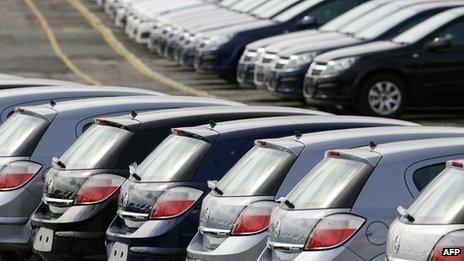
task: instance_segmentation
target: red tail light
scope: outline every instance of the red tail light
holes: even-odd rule
[[[272,212],[274,208],[277,204],[273,202],[265,201],[257,202],[250,205],[245,208],[237,219],[234,226],[232,231],[232,235],[250,235],[260,233],[268,229]]]
[[[460,161],[455,160],[457,161],[452,161],[452,166],[455,167],[460,168],[464,168],[464,163]]]
[[[107,199],[114,194],[125,181],[123,177],[118,176],[109,174],[101,174],[92,177],[85,181],[85,182],[80,189],[77,196],[75,200],[75,204],[93,204],[101,202]]]
[[[151,216],[152,219],[165,219],[177,217],[183,214],[193,206],[203,194],[203,191],[188,187],[176,187],[170,189],[166,191],[159,197],[154,206]]]
[[[319,221],[309,237],[309,238],[305,247],[306,250],[320,250],[334,248],[341,245],[347,241],[361,228],[365,221],[363,218],[357,216],[346,214],[336,214],[326,217]]]
[[[436,245],[429,258],[429,261],[464,261],[464,231],[456,231],[442,237]]]
[[[16,161],[18,162],[13,162],[6,165],[1,169],[0,174],[0,190],[11,190],[16,189],[24,185],[40,170],[42,166],[36,163],[27,161]]]
[[[333,157],[340,157],[341,154],[340,151],[334,150],[332,150],[328,152],[329,155]]]

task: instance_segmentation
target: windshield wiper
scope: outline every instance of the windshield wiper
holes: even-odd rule
[[[134,173],[132,173],[131,176],[132,177],[138,181],[141,181],[142,179],[138,174]]]
[[[135,162],[130,165],[129,166],[129,172],[130,176],[137,180],[137,181],[141,181],[142,179],[136,172],[136,170],[138,166],[136,162]]]
[[[407,212],[407,210],[401,206],[400,205],[397,209],[398,213],[408,221],[408,222],[413,223],[415,220],[415,218]]]
[[[219,195],[222,196],[224,194],[222,190],[217,187],[217,185],[218,181],[214,180],[208,180],[207,183],[208,187],[214,191]]]
[[[296,206],[287,199],[284,197],[282,197],[280,198],[276,201],[284,204],[291,209],[294,209],[295,207]]]
[[[52,159],[52,163],[59,167],[63,169],[66,169],[66,165],[60,160],[56,157],[53,157]]]

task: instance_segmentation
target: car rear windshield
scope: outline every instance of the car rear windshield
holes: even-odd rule
[[[42,118],[37,117],[21,113],[15,113],[0,126],[0,157],[25,156],[30,156],[33,150],[42,136],[50,122]]]
[[[294,154],[284,151],[275,149],[256,146],[240,159],[240,160],[221,180],[217,186],[223,193],[223,196],[274,196],[279,186],[296,157]]]
[[[302,12],[309,8],[310,8],[320,2],[322,1],[320,0],[308,0],[303,2],[302,2],[286,10],[275,17],[274,20],[278,21],[279,22],[284,22],[294,18]]]
[[[170,135],[147,157],[137,169],[137,173],[141,178],[143,182],[187,182],[191,180],[192,176],[209,149],[211,144],[205,141],[198,139],[184,136],[174,135]]]
[[[372,171],[373,167],[366,163],[355,160],[329,157],[325,159],[308,174],[289,194],[287,198],[290,202],[294,204],[296,209],[314,209],[337,208],[351,208],[364,184]]]
[[[368,2],[352,9],[349,11],[337,17],[323,26],[321,26],[319,30],[329,32],[335,31],[339,30],[348,24],[348,23],[353,21],[362,15],[367,13],[372,10],[378,6],[374,4]]]
[[[280,0],[271,0],[266,3],[252,11],[251,14],[260,18],[264,19],[268,19],[278,14],[299,1],[300,0],[288,0],[284,1]]]
[[[431,183],[424,190],[408,209],[408,213],[414,218],[414,224],[445,224],[460,223],[464,222],[464,170],[453,168],[447,168]]]
[[[109,169],[114,167],[117,159],[129,141],[133,134],[133,133],[122,128],[98,124],[94,124],[86,130],[61,157],[60,160],[66,167],[66,169],[74,170],[85,169]]]
[[[350,23],[346,26],[341,29],[340,32],[347,34],[355,34],[374,24],[388,16],[398,11],[400,9],[396,6],[392,5],[385,5],[354,21]]]

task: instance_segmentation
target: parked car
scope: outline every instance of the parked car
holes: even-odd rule
[[[426,3],[417,0],[407,1],[408,0],[391,3],[386,5],[357,20],[354,24],[366,18],[379,15],[381,13],[392,12],[392,15],[387,15],[382,19],[365,28],[358,33],[333,40],[317,41],[304,44],[286,49],[278,53],[276,63],[265,76],[265,80],[266,86],[269,91],[299,95],[303,94],[303,85],[306,74],[315,56],[324,52],[350,46],[355,46],[365,43],[381,40],[390,39],[395,36],[431,17],[445,10],[463,6],[464,1],[434,1]]]
[[[37,228],[33,244],[34,252],[45,259],[64,259],[72,257],[80,258],[101,257],[106,257],[104,243],[105,231],[116,213],[117,205],[117,190],[129,175],[127,166],[134,162],[141,162],[170,132],[172,127],[205,124],[211,120],[219,121],[261,117],[288,115],[316,115],[320,112],[297,109],[276,107],[222,106],[223,107],[196,108],[141,112],[119,117],[99,117],[68,149],[59,158],[55,158],[53,166],[45,171],[45,185],[39,187],[43,189],[43,201],[32,216],[32,225]],[[173,104],[166,103],[164,107],[176,108]],[[47,161],[53,152],[47,149]],[[61,129],[61,133],[75,133],[71,130],[65,131]],[[193,98],[187,98],[185,104]],[[332,117],[322,113],[323,117]],[[75,245],[81,246],[75,249]],[[88,104],[83,101],[82,105]],[[180,103],[177,107],[182,107]]]
[[[49,103],[48,105],[25,107],[19,107],[0,127],[0,143],[2,148],[0,155],[2,160],[0,174],[3,184],[0,188],[0,220],[4,221],[0,226],[3,235],[0,239],[0,250],[11,251],[31,251],[31,242],[30,217],[41,201],[44,175],[52,166],[51,160],[53,156],[60,156],[92,123],[94,117],[112,116],[125,114],[135,111],[158,110],[191,107],[218,106],[225,106],[238,105],[236,103],[212,99],[168,96],[164,97],[142,97],[133,96],[129,97],[109,97]],[[10,170],[23,171],[28,171],[23,174],[13,175]]]
[[[133,177],[122,186],[119,200],[118,215],[107,231],[107,246],[109,259],[122,256],[130,260],[151,259],[156,260],[185,258],[186,247],[197,231],[200,203],[207,189],[207,181],[220,179],[252,146],[255,139],[267,137],[280,137],[289,135],[299,131],[304,133],[328,130],[360,127],[416,125],[402,121],[385,121],[374,118],[359,117],[321,116],[286,116],[225,122],[214,125],[174,129],[173,133],[150,154],[134,172],[139,178]]]
[[[57,80],[46,79],[30,78],[21,78],[23,77],[19,78],[0,79],[0,89],[9,89],[13,88],[30,87],[53,86],[83,86],[83,84],[73,82]]]
[[[24,77],[12,75],[6,74],[0,74],[0,80],[11,79],[21,79]]]
[[[17,107],[22,106],[26,106],[41,105],[47,103],[59,103],[65,101],[103,97],[136,96],[168,96],[162,93],[146,90],[134,88],[122,87],[96,86],[45,86],[40,88],[32,87],[3,90],[0,90],[0,123],[4,122],[8,117],[12,115]]]
[[[387,260],[462,260],[464,239],[463,231],[464,225],[462,199],[463,195],[463,191],[462,187],[464,174],[463,161],[460,160],[449,161],[446,169],[428,185],[415,201],[411,205],[407,210],[399,206],[400,217],[395,220],[391,226],[389,232],[387,246]]]
[[[208,32],[208,37],[201,41],[196,50],[194,65],[195,69],[199,71],[211,71],[233,75],[235,80],[236,68],[241,55],[246,45],[257,40],[290,31],[307,29],[321,26],[332,19],[356,6],[366,1],[364,0],[305,0],[290,8],[269,20],[265,20],[255,23],[250,23],[246,25],[228,27],[226,29]]]
[[[463,53],[460,47],[463,41],[462,34],[464,23],[461,19],[464,14],[464,8],[456,8],[436,15],[413,27],[389,41],[380,41],[332,51],[316,57],[307,75],[304,94],[309,104],[333,105],[337,104],[358,106],[365,114],[392,117],[398,116],[409,106],[449,106],[460,104],[460,92],[461,80],[460,68],[462,68],[461,57]]]
[[[268,241],[267,246],[258,260],[384,260],[388,226],[394,220],[397,206],[407,204],[417,197],[423,185],[429,182],[444,169],[445,162],[463,155],[464,138],[448,138],[407,141],[382,144],[378,146],[372,144],[368,147],[346,150],[332,150],[327,152],[326,156],[286,197],[281,199],[281,204],[274,211],[271,216]]]
[[[332,32],[336,32],[355,20],[386,4],[398,0],[370,0],[344,13],[317,29],[299,31],[275,36],[262,39],[247,45],[242,55],[237,68],[237,81],[241,87],[252,87],[265,88],[264,81],[264,76],[267,70],[276,60],[276,54],[267,52],[265,48],[268,46],[279,43],[289,43],[289,47],[293,45],[293,40],[301,40],[302,43],[307,43],[306,38],[328,33]],[[336,36],[338,35],[330,34],[332,36]],[[300,44],[299,42],[294,44]]]
[[[463,137],[464,129],[460,128],[426,127],[378,127],[371,128],[328,131],[305,134],[300,137],[289,137],[271,140],[259,140],[254,147],[232,167],[216,186],[222,193],[212,190],[202,202],[199,227],[198,231],[188,247],[188,259],[213,260],[256,260],[266,246],[268,235],[267,231],[272,210],[278,205],[275,201],[289,193],[302,178],[322,160],[326,151],[335,148],[351,148],[359,146],[368,146],[370,142],[381,143],[432,138],[455,137]]]

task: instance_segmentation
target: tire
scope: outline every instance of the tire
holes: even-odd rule
[[[360,95],[359,106],[364,115],[393,118],[399,117],[404,111],[408,102],[408,95],[405,83],[397,77],[391,74],[377,74],[367,79],[363,85]]]

